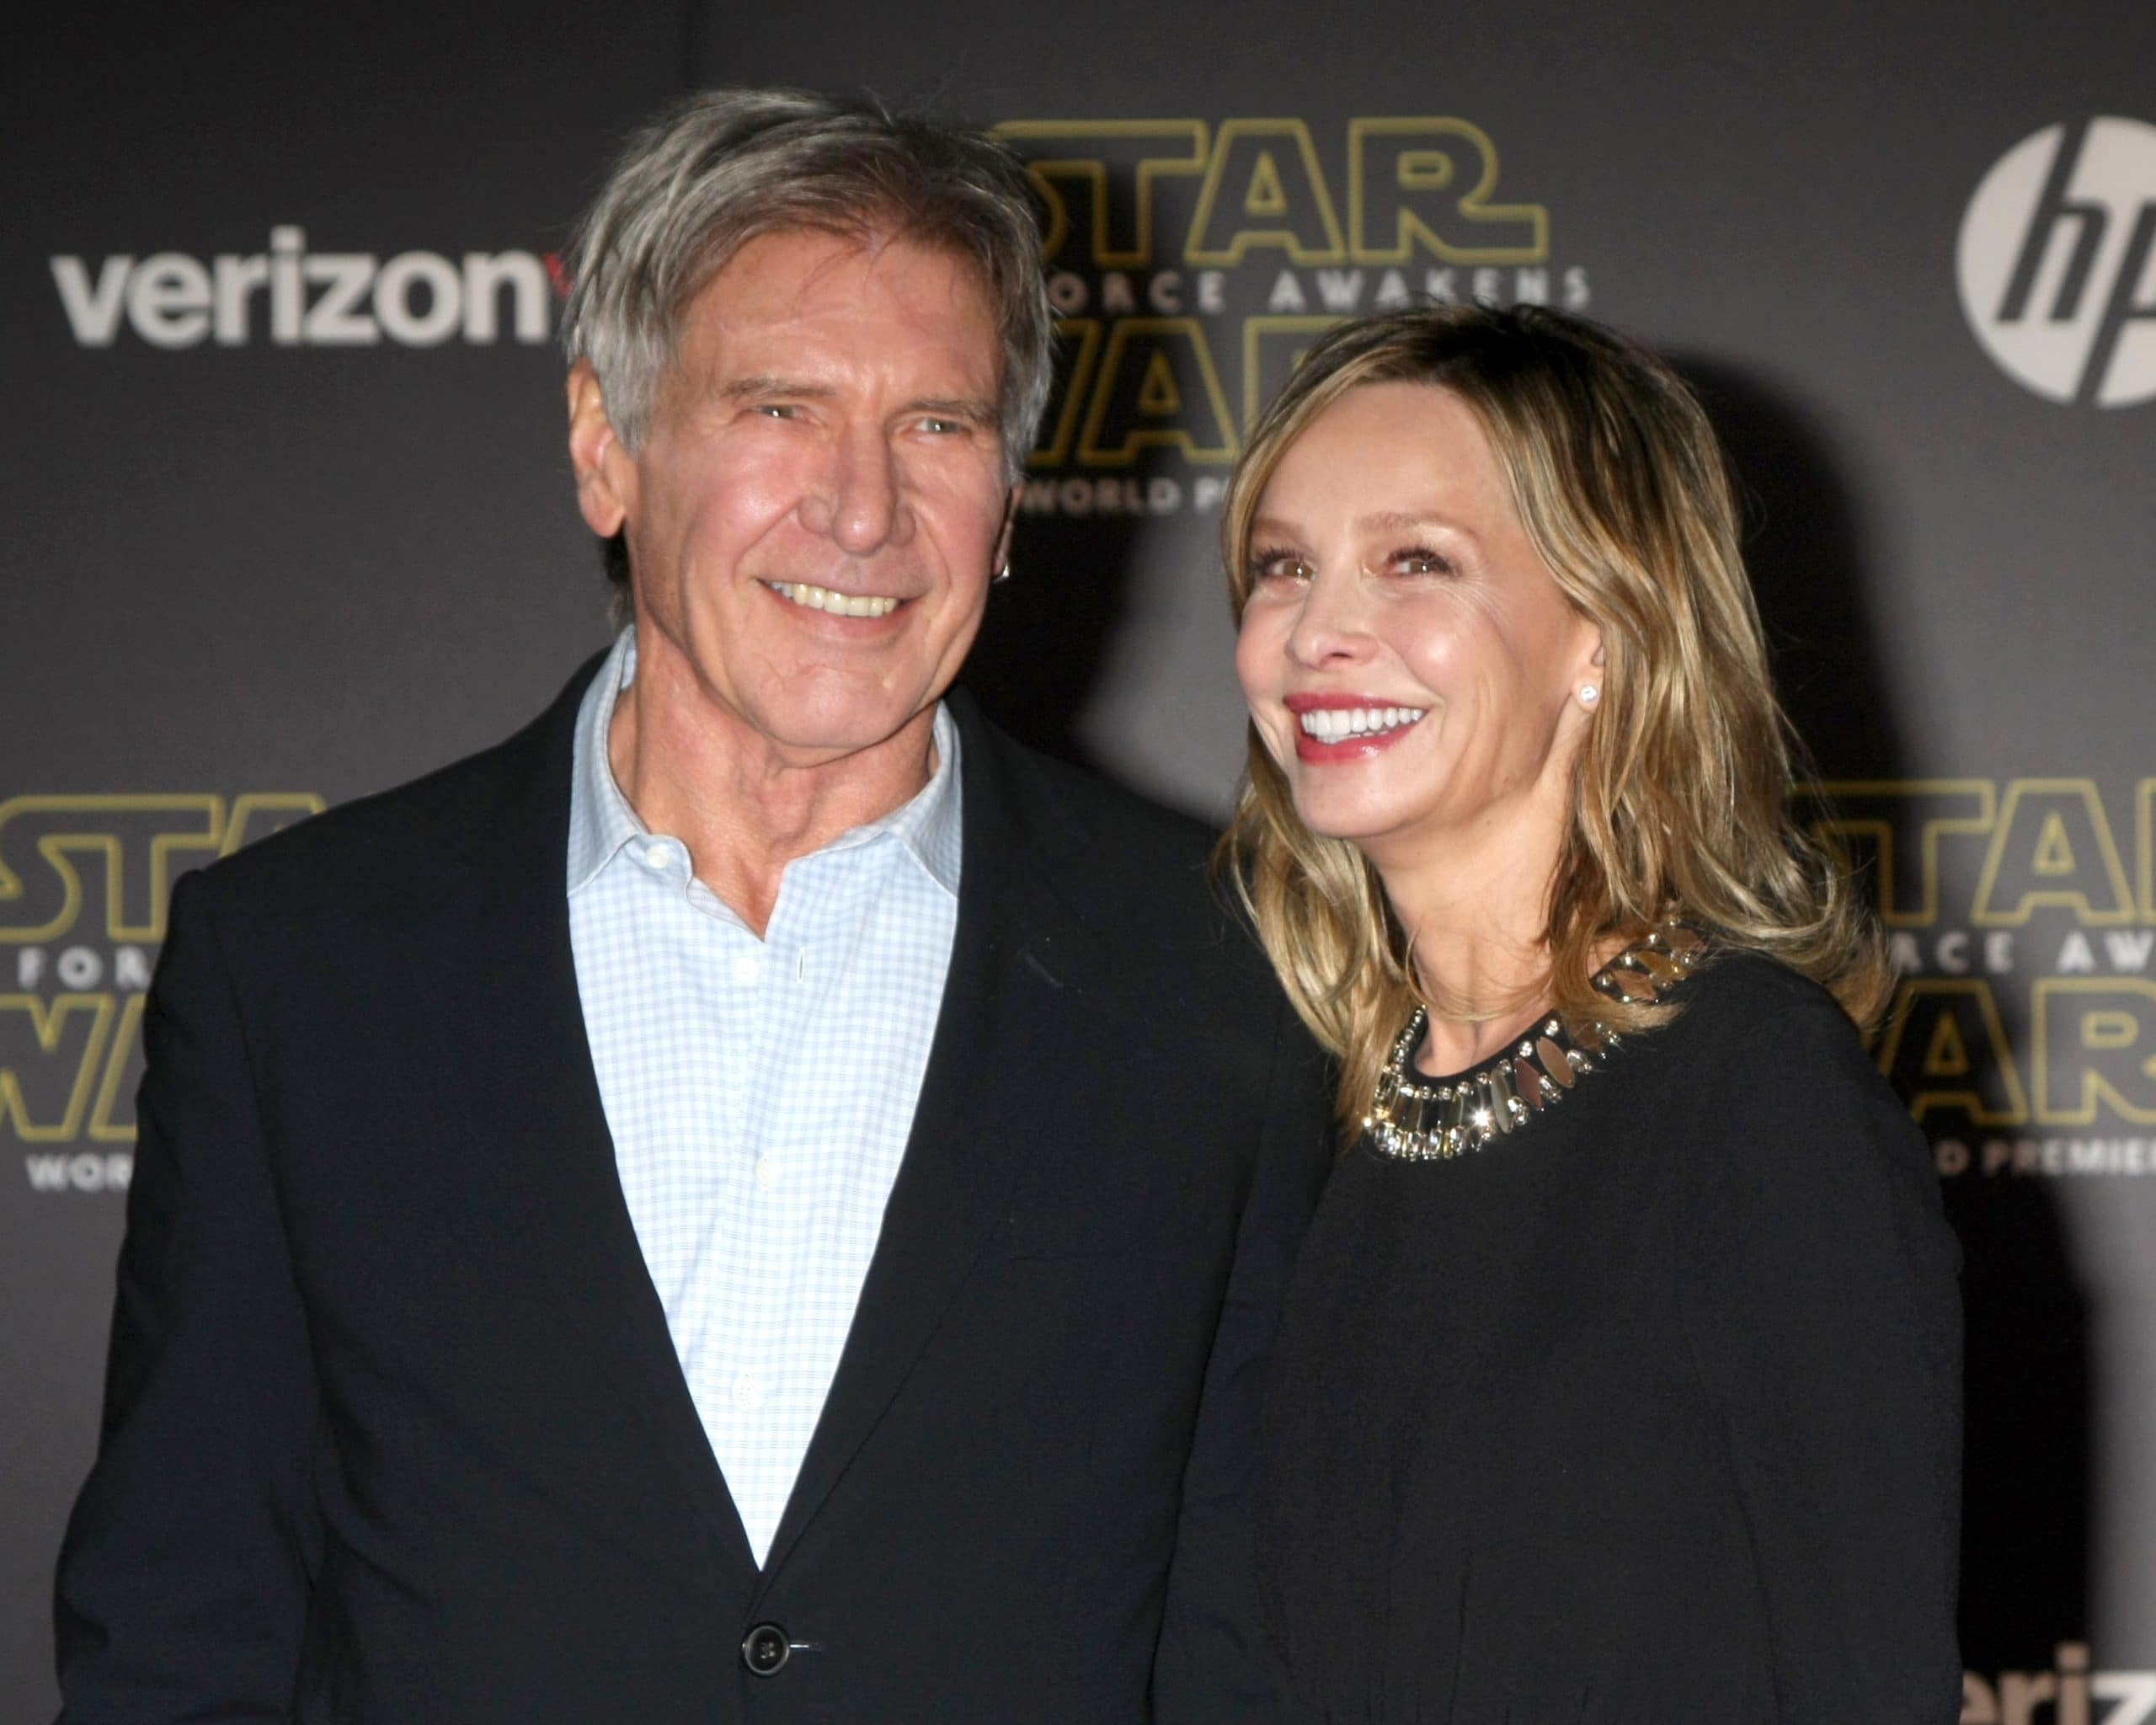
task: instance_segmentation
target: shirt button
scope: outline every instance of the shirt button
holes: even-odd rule
[[[754,1167],[754,1179],[759,1187],[766,1189],[773,1188],[780,1183],[781,1172],[777,1159],[773,1155],[766,1154],[759,1156]]]
[[[765,1399],[766,1391],[764,1384],[751,1373],[744,1371],[737,1376],[732,1386],[732,1398],[736,1407],[752,1412],[760,1407]]]
[[[732,977],[737,984],[746,986],[755,984],[760,976],[761,961],[758,955],[750,952],[736,955],[732,962]]]
[[[670,851],[664,843],[654,842],[646,845],[642,852],[643,860],[648,868],[655,871],[664,871],[668,866],[670,859]]]

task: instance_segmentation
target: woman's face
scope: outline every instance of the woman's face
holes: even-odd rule
[[[1324,411],[1284,452],[1258,502],[1251,537],[1251,586],[1237,645],[1237,671],[1261,737],[1290,785],[1299,814],[1315,832],[1356,842],[1380,867],[1437,859],[1445,845],[1483,854],[1512,837],[1561,830],[1570,804],[1570,767],[1588,713],[1578,692],[1598,681],[1598,631],[1565,597],[1528,540],[1480,419],[1459,398],[1438,386],[1388,382],[1357,387]]]

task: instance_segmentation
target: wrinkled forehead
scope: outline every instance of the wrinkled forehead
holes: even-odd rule
[[[900,235],[793,227],[771,230],[746,241],[702,286],[673,320],[668,387],[708,382],[716,371],[795,373],[816,365],[910,376],[932,393],[1000,398],[1005,367],[1004,344],[978,268],[951,248],[926,246]]]
[[[998,302],[995,285],[984,264],[964,247],[936,232],[889,216],[867,215],[823,222],[790,222],[760,227],[711,251],[691,287],[674,308],[677,329],[714,306],[733,306],[774,291],[804,302],[811,294],[842,302],[847,295],[864,296],[903,275],[915,280],[933,280],[939,296],[979,313],[985,339],[1000,351]]]

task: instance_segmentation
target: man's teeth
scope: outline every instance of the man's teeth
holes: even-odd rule
[[[771,589],[792,602],[836,615],[867,617],[882,617],[894,610],[899,601],[894,596],[842,594],[807,583],[770,582]]]
[[[1320,708],[1306,711],[1299,715],[1302,731],[1321,741],[1335,741],[1358,735],[1381,734],[1403,728],[1421,719],[1428,710],[1400,707],[1384,708]]]

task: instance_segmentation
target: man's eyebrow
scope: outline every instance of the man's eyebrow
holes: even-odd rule
[[[746,375],[722,384],[718,393],[723,398],[739,402],[782,398],[802,399],[830,399],[839,393],[833,386],[770,373]],[[933,396],[915,398],[905,404],[905,414],[929,414],[953,419],[979,428],[992,428],[1001,422],[996,403],[980,398]]]
[[[906,414],[922,414],[958,419],[979,428],[993,427],[999,422],[1000,416],[995,403],[974,397],[926,397],[914,399],[906,404]]]
[[[772,374],[752,374],[726,382],[718,393],[725,398],[739,401],[780,396],[803,398],[827,398],[836,393],[829,386]]]

